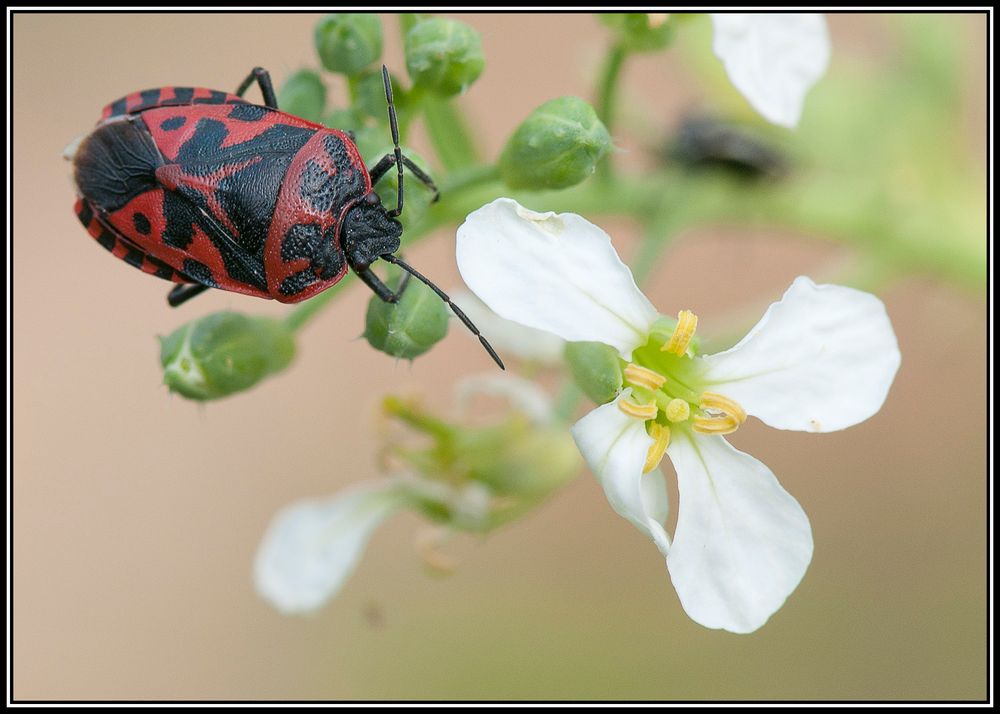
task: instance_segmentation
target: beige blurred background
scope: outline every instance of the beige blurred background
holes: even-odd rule
[[[314,618],[283,618],[255,595],[250,576],[254,551],[271,514],[293,499],[324,495],[376,474],[375,405],[386,392],[421,394],[429,405],[446,411],[455,379],[492,368],[476,343],[458,330],[415,364],[395,363],[358,340],[369,292],[357,283],[303,332],[294,368],[249,393],[202,407],[170,395],[160,384],[156,336],[209,311],[228,308],[282,315],[283,306],[216,292],[173,311],[164,302],[168,286],[108,257],[77,224],[64,145],[94,124],[104,103],[133,90],[174,83],[233,89],[253,65],[267,66],[278,81],[300,66],[314,66],[311,29],[320,15],[14,15],[14,697],[21,699],[314,699],[452,698],[723,699],[965,699],[986,697],[986,313],[982,296],[914,277],[882,294],[902,345],[903,365],[883,411],[860,427],[823,436],[778,432],[751,422],[731,440],[769,465],[810,515],[816,554],[801,586],[765,627],[749,637],[704,629],[684,616],[657,550],[611,509],[588,472],[530,516],[465,549],[466,561],[451,578],[429,577],[412,549],[418,518],[399,516],[376,534],[360,567],[338,598]],[[462,101],[492,156],[510,130],[539,103],[564,93],[590,97],[589,79],[606,45],[606,32],[589,16],[464,16],[482,35],[488,69]],[[660,308],[692,307],[708,326],[735,304],[775,300],[798,273],[821,277],[842,251],[795,236],[732,229],[684,235],[658,269],[647,293]],[[638,56],[625,75],[625,96],[643,95],[669,125],[700,96],[675,55]],[[967,31],[970,142],[985,147],[984,18],[950,17]],[[852,52],[892,60],[882,17],[833,16],[834,66]],[[451,228],[409,250],[407,259],[445,287],[458,285]],[[403,71],[396,17],[386,17],[386,63]],[[634,225],[601,219],[626,257],[636,242]]]

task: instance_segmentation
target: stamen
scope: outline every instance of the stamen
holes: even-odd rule
[[[666,351],[679,356],[684,356],[697,327],[698,317],[692,312],[687,310],[683,310],[678,313],[678,322],[669,341],[661,347],[661,351]]]
[[[635,386],[642,387],[651,391],[657,391],[665,382],[666,378],[654,371],[631,362],[624,370],[624,378],[631,384]]]
[[[669,428],[656,422],[652,422],[649,427],[649,435],[653,437],[655,441],[649,448],[643,469],[644,474],[649,472],[656,468],[660,463],[669,444],[671,434]]]
[[[441,574],[452,574],[458,566],[458,561],[442,552],[441,548],[446,542],[450,534],[447,529],[440,527],[425,529],[417,533],[414,544],[418,554],[429,569]]]
[[[709,392],[705,392],[701,394],[699,406],[703,409],[717,410],[722,412],[735,418],[738,424],[743,424],[747,417],[745,410],[737,403],[733,400],[720,394]]]
[[[657,413],[657,407],[655,401],[645,405],[639,405],[627,399],[621,399],[618,403],[619,409],[628,416],[645,420],[655,419]]]
[[[735,416],[727,414],[719,416],[695,416],[693,420],[692,428],[697,432],[704,434],[723,435],[733,433],[741,426]]]
[[[665,410],[666,417],[671,422],[676,423],[686,421],[690,415],[690,406],[687,401],[676,397],[669,402]]]

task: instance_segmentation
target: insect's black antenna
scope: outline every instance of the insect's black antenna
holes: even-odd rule
[[[403,194],[403,158],[399,144],[399,134],[396,114],[393,101],[390,77],[387,68],[383,64],[382,72],[390,126],[394,147],[394,157],[398,175],[397,186],[397,207],[388,213],[390,217],[396,217],[402,214],[404,201]]]
[[[449,307],[453,312],[473,334],[477,336],[483,346],[500,368],[505,370],[505,366],[496,352],[474,324],[456,304],[437,286],[427,278],[399,258],[391,254],[385,254],[380,258],[398,266],[422,282],[435,292]]]

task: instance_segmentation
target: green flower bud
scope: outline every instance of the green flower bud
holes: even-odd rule
[[[573,478],[579,472],[580,456],[574,441],[566,428],[560,425],[541,425],[532,422],[519,415],[514,415],[501,425],[494,427],[459,429],[454,436],[454,453],[471,480],[486,485],[498,499],[507,499],[492,510],[490,522],[491,528],[509,520],[536,504]]]
[[[405,229],[412,225],[425,215],[435,196],[435,192],[414,176],[408,168],[404,167],[403,174],[404,200],[404,211],[398,218]],[[393,166],[374,187],[384,206],[393,207],[397,205],[398,172]],[[381,132],[375,132],[382,141],[378,144],[366,143],[362,150],[362,154],[368,166],[374,166],[383,156],[393,153],[393,146],[385,142],[385,135]],[[409,147],[401,146],[402,153],[421,169],[430,176],[433,172],[427,161]]]
[[[160,359],[164,370],[164,381],[172,391],[190,399],[201,401],[217,399],[246,390],[268,376],[284,369],[294,357],[295,345],[292,331],[281,321],[264,317],[256,317],[230,312],[221,312],[211,314],[185,325],[166,337],[160,337],[161,349]]]
[[[503,179],[510,188],[539,189],[558,189],[575,185],[591,175],[611,145],[610,137],[605,127],[588,103],[576,97],[563,97],[546,102],[529,115],[507,142],[500,159],[500,168]]]
[[[412,359],[426,352],[446,335],[449,315],[447,307],[432,290],[416,279],[411,279],[398,303],[390,304],[373,295],[368,306],[364,336],[372,347],[396,358]],[[387,283],[397,290],[401,280],[395,279]]]
[[[449,96],[461,93],[479,77],[485,65],[479,33],[466,24],[446,18],[431,18],[417,23],[405,35],[405,54],[408,73],[415,84],[440,95]]]
[[[661,13],[604,13],[599,15],[600,20],[607,26],[612,28],[625,48],[630,51],[637,52],[650,52],[662,49],[669,45],[673,38],[675,26],[674,16]]]
[[[622,387],[623,381],[618,352],[612,347],[599,342],[568,342],[565,348],[564,354],[576,383],[585,394],[596,404],[600,405],[613,400]]]
[[[307,69],[301,69],[288,77],[282,86],[278,94],[278,104],[282,111],[301,117],[309,121],[321,123],[326,101],[326,88],[319,76],[315,71]]]
[[[329,71],[350,76],[358,74],[381,57],[383,44],[381,23],[377,15],[358,13],[335,13],[326,16],[316,26],[314,36],[316,49],[323,65]]]

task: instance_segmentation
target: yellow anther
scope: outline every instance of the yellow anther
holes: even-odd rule
[[[669,402],[665,410],[665,415],[670,422],[676,423],[686,421],[690,415],[690,406],[687,401],[676,397]]]
[[[654,422],[649,425],[649,435],[655,440],[648,450],[645,462],[643,469],[643,473],[648,473],[657,467],[663,458],[665,451],[669,444],[671,435],[669,427]]]
[[[641,405],[635,403],[627,399],[621,399],[618,403],[619,409],[628,416],[645,420],[655,419],[658,410],[655,402],[650,402],[649,404]]]
[[[642,387],[651,391],[657,391],[666,381],[665,377],[654,371],[633,363],[629,363],[624,370],[624,376],[626,381],[635,386]]]
[[[678,321],[673,333],[668,342],[661,347],[661,351],[666,351],[679,356],[684,356],[697,327],[698,317],[692,312],[687,310],[683,310],[678,313]]]
[[[737,419],[733,415],[725,414],[720,416],[695,416],[693,420],[692,428],[697,432],[705,434],[723,435],[733,433],[738,429],[740,425]]]
[[[744,423],[746,419],[746,412],[738,403],[731,399],[720,394],[709,392],[705,392],[701,394],[699,406],[704,409],[720,411],[735,418],[738,424]]]

